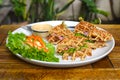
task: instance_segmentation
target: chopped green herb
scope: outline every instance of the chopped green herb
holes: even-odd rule
[[[75,36],[80,36],[88,38],[89,37],[81,33],[75,33]]]
[[[72,54],[78,49],[76,48],[70,48],[66,50],[65,50],[62,52],[61,53],[63,56],[63,53],[68,52],[66,53]],[[87,48],[88,47],[87,44],[82,45],[84,46],[80,46],[78,50],[80,50],[84,48]]]
[[[74,53],[76,50],[75,48],[70,48],[66,50],[65,50],[59,54],[63,55],[65,52],[66,52],[70,54]]]
[[[87,44],[83,44],[85,45],[79,47],[79,51],[80,50],[84,48],[87,48],[88,47]]]
[[[95,43],[95,41],[91,40],[86,40],[86,42],[93,43]]]
[[[65,51],[69,53],[75,53],[73,52],[77,49],[73,48],[69,48],[69,49]]]

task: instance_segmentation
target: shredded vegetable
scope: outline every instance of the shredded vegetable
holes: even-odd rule
[[[35,47],[39,49],[43,49],[46,53],[48,51],[47,46],[46,48],[45,44],[40,36],[32,35],[31,36],[27,36],[26,41],[26,43],[33,47]]]

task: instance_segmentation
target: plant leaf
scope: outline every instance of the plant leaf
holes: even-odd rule
[[[69,0],[67,4],[64,6],[62,6],[64,7],[57,12],[60,13],[66,10],[75,0]]]
[[[107,17],[108,17],[109,13],[108,15],[108,12],[101,10],[97,9],[97,11],[98,13],[103,15]]]

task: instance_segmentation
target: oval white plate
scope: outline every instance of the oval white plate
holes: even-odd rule
[[[73,67],[80,66],[92,63],[97,61],[106,56],[111,52],[114,47],[115,43],[113,36],[112,39],[113,40],[106,42],[107,46],[105,47],[99,48],[95,50],[92,51],[92,56],[86,57],[84,61],[79,60],[81,59],[76,59],[75,61],[69,60],[62,60],[62,57],[60,55],[56,55],[55,53],[55,56],[59,58],[60,61],[58,62],[48,62],[42,61],[31,59],[29,59],[25,58],[18,54],[16,54],[16,56],[22,59],[27,62],[38,65],[50,67],[65,67],[63,68],[68,67]],[[14,33],[18,32],[20,33],[22,32],[23,33],[27,35],[29,35],[33,33],[26,27],[29,26],[27,27],[37,24],[42,24],[46,23],[51,25],[54,26],[55,26],[62,23],[62,21],[46,21],[44,22],[39,22],[27,25],[17,29],[12,32]],[[79,22],[71,21],[64,21],[65,23],[68,27],[72,26],[76,26]],[[75,28],[68,28],[72,30]],[[7,39],[6,42],[7,44]]]

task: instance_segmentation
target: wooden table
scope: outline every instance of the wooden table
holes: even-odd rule
[[[100,80],[110,80],[108,79],[115,80],[120,80],[120,25],[110,25],[106,24],[108,25],[98,25],[101,27],[105,29],[110,32],[114,36],[115,40],[116,43],[114,48],[110,54],[104,58],[92,64],[87,65],[79,67],[69,68],[52,68],[40,66],[34,65],[26,62],[20,59],[15,56],[6,48],[5,43],[8,31],[11,30],[11,31],[15,30],[15,29],[20,27],[20,25],[6,25],[0,26],[0,80],[2,79],[9,80],[28,80],[30,79],[39,80],[37,79],[42,80],[79,80],[83,79],[88,80],[95,80],[93,79]]]

